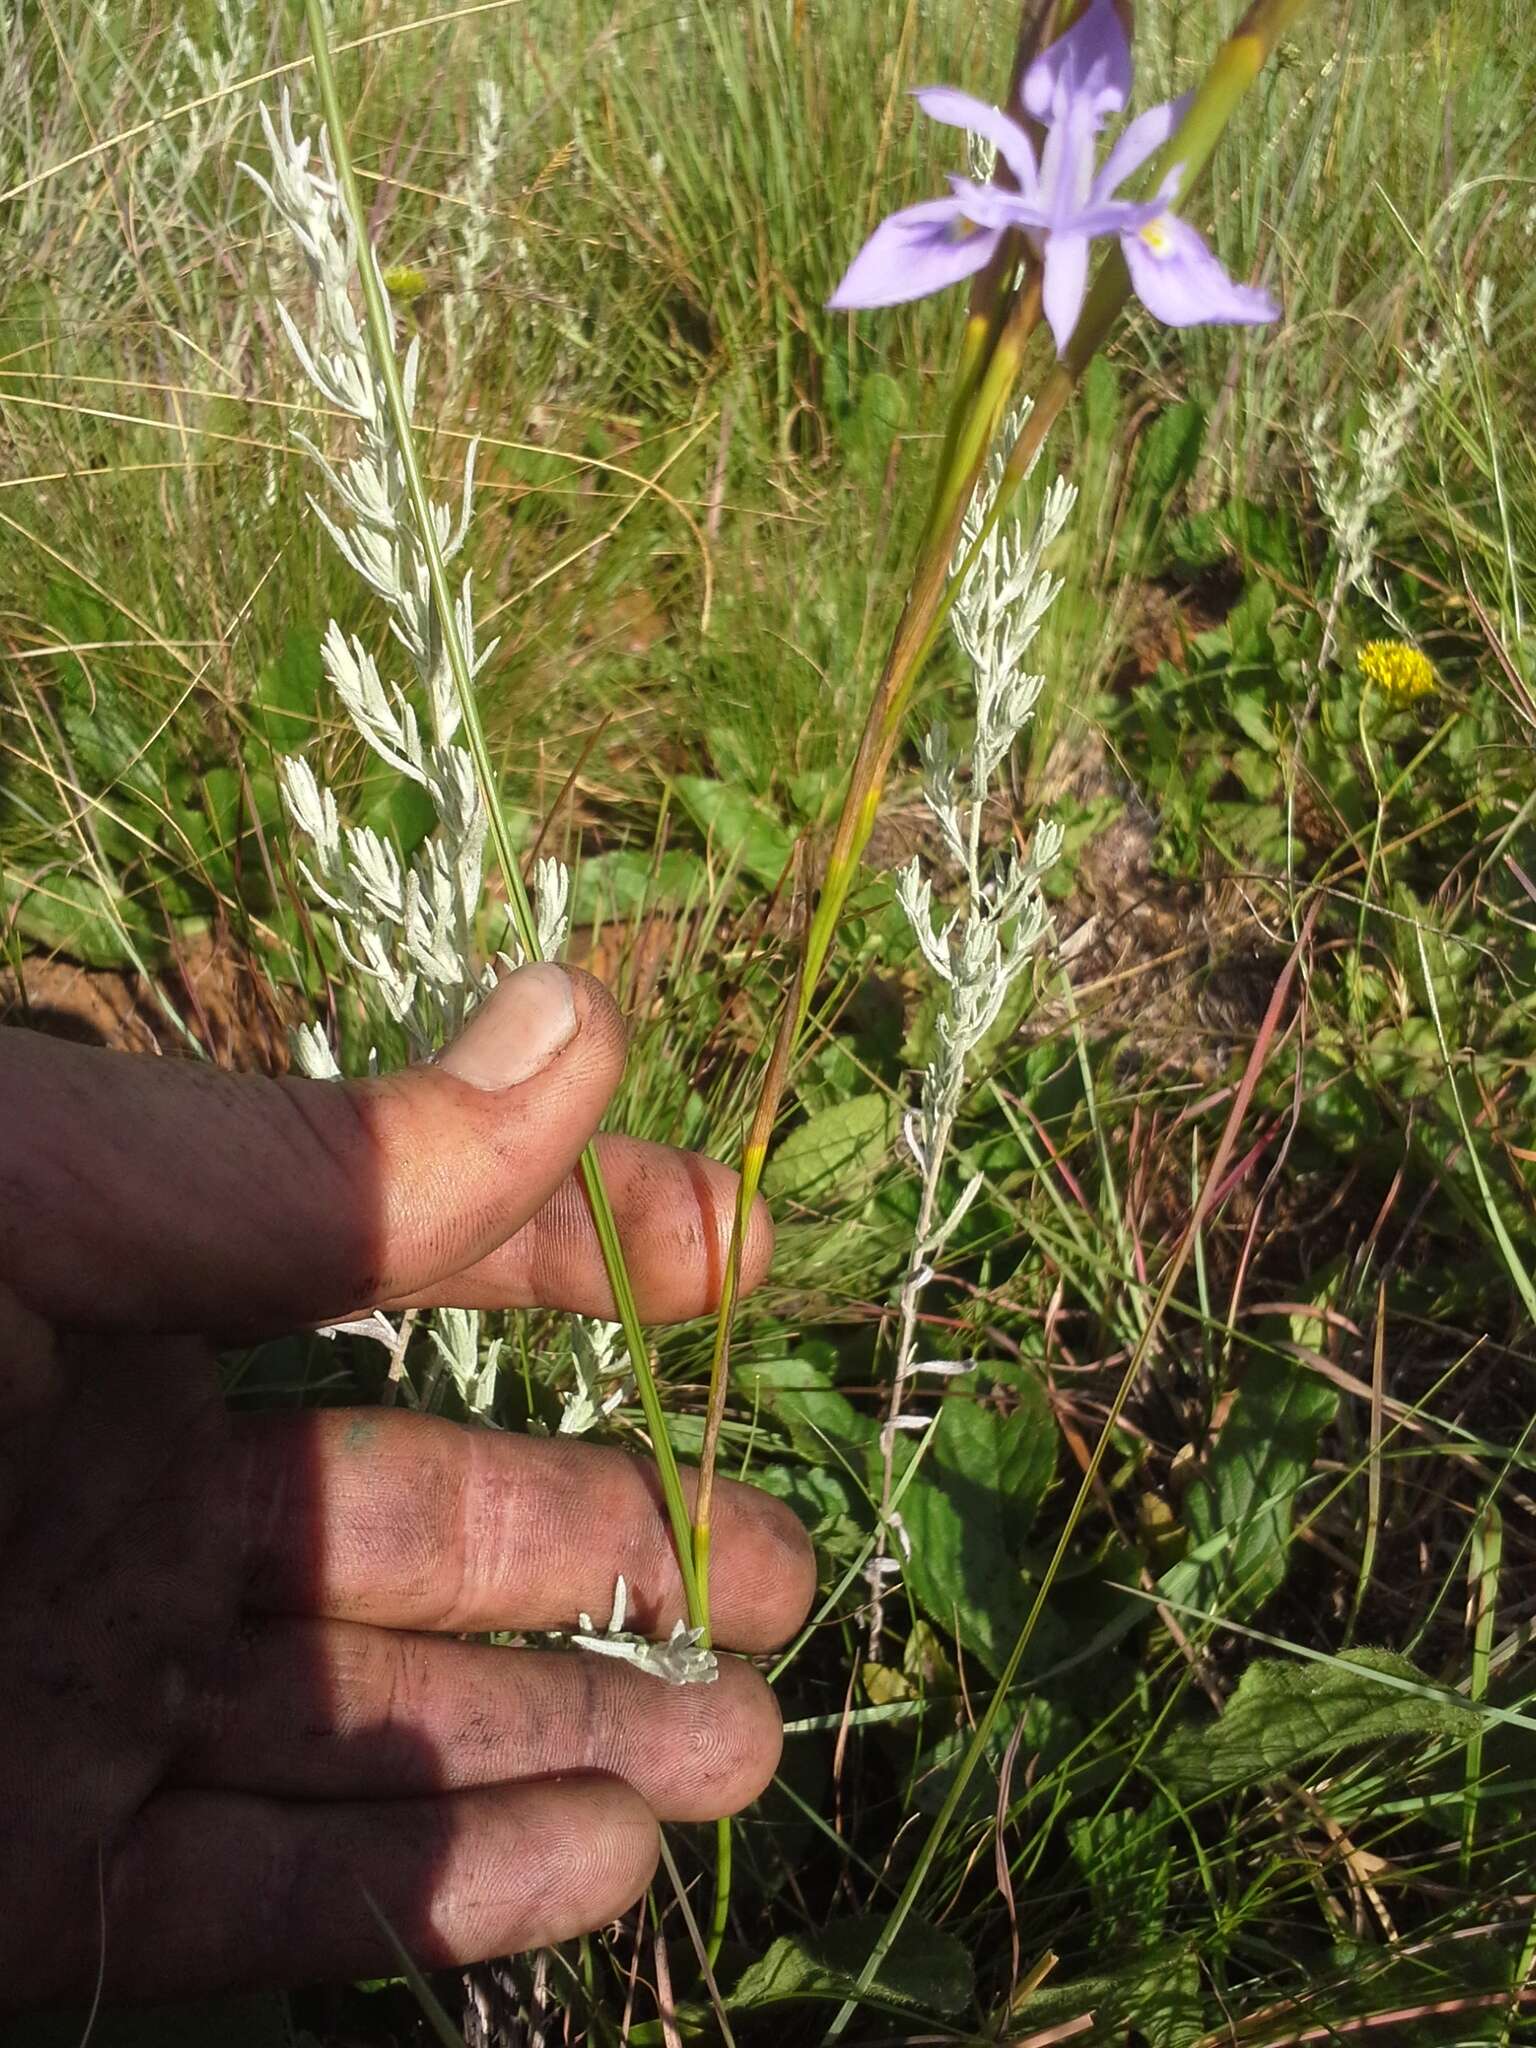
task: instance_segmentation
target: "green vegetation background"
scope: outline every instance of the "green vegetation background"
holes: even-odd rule
[[[742,1828],[736,1915],[721,1977],[737,2039],[816,2039],[862,1958],[1025,1608],[1251,1060],[1260,1078],[1216,1212],[1199,1234],[1002,1727],[994,1774],[945,1842],[921,1927],[895,1951],[857,2039],[1030,2040],[1090,2015],[1082,2041],[1506,2043],[1532,2037],[1533,1470],[1534,628],[1535,10],[1518,0],[1346,0],[1313,12],[1246,105],[1207,186],[1206,219],[1226,260],[1280,293],[1284,322],[1252,335],[1124,329],[1047,452],[1082,488],[1040,661],[1050,685],[996,833],[1065,822],[1056,953],[978,1071],[955,1168],[987,1179],[932,1293],[931,1356],[966,1362],[909,1505],[914,1561],[870,1659],[865,1588],[888,1306],[915,1200],[896,1135],[933,1018],[889,876],[927,831],[906,759],[848,919],[768,1180],[782,1230],[776,1278],[744,1318],[727,1444],[732,1466],[791,1499],[816,1533],[832,1603],[778,1678],[790,1732],[780,1784]],[[483,436],[473,558],[499,651],[485,682],[487,722],[525,835],[576,864],[577,952],[621,991],[637,1031],[619,1116],[634,1130],[731,1154],[787,968],[791,848],[825,829],[910,558],[958,327],[955,299],[850,322],[820,306],[877,215],[933,187],[952,141],[914,117],[905,89],[937,77],[995,96],[1014,19],[974,0],[683,0],[669,7],[546,0],[446,12],[339,4],[344,92],[404,330],[421,333],[439,473]],[[0,13],[0,646],[0,913],[11,1017],[270,1067],[298,1017],[327,1019],[354,1066],[367,1052],[345,960],[305,910],[272,770],[299,748],[406,850],[426,827],[417,798],[369,765],[322,691],[320,629],[381,630],[312,516],[290,428],[311,418],[272,311],[300,283],[237,165],[282,77],[312,115],[293,22],[279,9],[221,74],[235,14],[165,1],[24,3]],[[1374,590],[1342,587],[1314,451],[1350,470],[1373,396],[1392,399],[1422,381],[1379,533]],[[297,1341],[230,1362],[238,1399],[370,1399],[380,1354]],[[246,2013],[255,2038],[407,2039],[425,2024],[406,1990],[385,1986]],[[507,95],[479,308],[450,309],[466,228],[460,187],[482,77]],[[1138,7],[1142,101],[1186,87],[1231,9]],[[631,1946],[622,1932],[555,1960],[573,2039],[616,2040]],[[498,1421],[550,1413],[569,1360],[557,1325],[520,1321]],[[1436,666],[1437,693],[1405,707],[1366,687],[1358,647],[1395,634],[1382,598]],[[682,1449],[696,1439],[707,1331],[661,1339]],[[686,2033],[716,2039],[675,1910],[661,1894]],[[914,718],[966,717],[961,663],[936,659]],[[1313,905],[1296,993],[1273,1037],[1259,1036],[1271,990]],[[629,2040],[663,2038],[643,1997]]]

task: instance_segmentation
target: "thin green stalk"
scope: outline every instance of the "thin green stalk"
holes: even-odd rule
[[[462,716],[464,736],[487,812],[496,862],[504,882],[520,944],[531,960],[540,957],[535,922],[501,803],[500,790],[482,724],[398,370],[387,297],[368,233],[367,220],[348,144],[321,0],[304,0],[315,73],[340,191],[353,231],[370,341],[388,400],[412,514],[425,555],[434,607]],[[694,1566],[689,1514],[656,1380],[619,1240],[616,1220],[592,1146],[581,1155],[580,1172],[629,1353],[666,1501],[692,1625],[703,1625],[701,1590]]]
[[[1414,924],[1414,936],[1423,978],[1424,991],[1456,1116],[1466,1147],[1466,1155],[1493,1235],[1510,1276],[1528,1316],[1536,1320],[1536,1281],[1514,1244],[1490,1184],[1457,1081],[1456,1064],[1448,1043],[1421,925]]]
[[[1359,708],[1357,728],[1362,751],[1376,791],[1377,805],[1357,914],[1355,956],[1363,960],[1366,944],[1366,930],[1376,872],[1382,857],[1382,848],[1388,810],[1400,791],[1414,781],[1423,765],[1449,737],[1461,718],[1461,707],[1455,708],[1383,791],[1378,775],[1368,727],[1370,697],[1362,692]],[[1360,1008],[1358,981],[1354,989],[1357,1027],[1363,1028],[1365,1020]]]
[[[1469,1618],[1473,1632],[1473,1649],[1467,1696],[1477,1706],[1487,1697],[1498,1604],[1502,1555],[1502,1516],[1492,1496],[1485,1503],[1472,1532],[1469,1573]],[[1464,1783],[1467,1795],[1464,1807],[1461,1849],[1462,1883],[1470,1885],[1476,1841],[1477,1795],[1481,1783],[1484,1743],[1480,1726],[1467,1743]]]
[[[1015,306],[981,382],[975,412],[990,424],[985,436],[972,427],[960,439],[967,483],[957,492],[950,477],[940,476],[934,506],[947,501],[953,506],[947,523],[925,550],[866,719],[792,987],[786,1000],[743,1150],[736,1215],[717,1316],[694,1533],[697,1569],[706,1591],[713,1478],[728,1377],[730,1339],[746,1232],[794,1055],[864,847],[872,830],[888,765],[898,739],[917,674],[936,640],[955,587],[948,570],[964,509],[1022,365],[1024,347],[1040,312],[1038,279]]]

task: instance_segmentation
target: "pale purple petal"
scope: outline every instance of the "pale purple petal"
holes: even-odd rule
[[[1045,48],[1026,71],[1021,95],[1026,112],[1044,123],[1058,117],[1070,100],[1086,99],[1097,122],[1124,109],[1133,83],[1130,45],[1113,0],[1093,0],[1083,15],[1066,34]]]
[[[1204,324],[1258,324],[1278,318],[1279,306],[1266,292],[1233,281],[1196,229],[1166,211],[1138,228],[1122,234],[1121,242],[1135,291],[1152,315],[1176,328]]]
[[[1080,233],[1094,238],[1115,234],[1125,234],[1160,216],[1165,209],[1165,202],[1158,200],[1136,202],[1111,199],[1089,202],[1067,223],[1068,231]]]
[[[920,89],[913,95],[925,113],[941,122],[973,132],[992,142],[1017,179],[1022,193],[1033,194],[1037,179],[1035,152],[1029,137],[1019,124],[990,104],[958,90],[942,86]]]
[[[1043,309],[1060,354],[1064,354],[1080,316],[1085,296],[1089,247],[1087,235],[1078,233],[1055,233],[1046,238],[1043,260]]]
[[[1059,231],[1073,230],[1077,216],[1090,198],[1094,180],[1095,120],[1086,98],[1069,100],[1049,127],[1042,147],[1039,198],[1047,226]]]
[[[1188,108],[1192,94],[1151,108],[1130,122],[1116,140],[1094,182],[1093,191],[1096,199],[1108,199],[1170,138]]]
[[[834,310],[887,306],[926,296],[975,273],[987,262],[999,240],[1000,230],[972,225],[956,198],[921,203],[897,213],[882,222],[854,260],[828,304]]]
[[[964,177],[952,174],[948,181],[955,199],[966,219],[979,226],[994,229],[1034,229],[1046,225],[1046,214],[1035,200],[994,185],[979,185]],[[1110,202],[1107,210],[1113,217],[1113,225],[1100,232],[1117,232],[1127,223],[1123,217],[1135,211],[1150,213],[1160,210],[1156,204],[1136,210],[1122,202]]]

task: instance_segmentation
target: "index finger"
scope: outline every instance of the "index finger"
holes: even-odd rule
[[[625,1578],[633,1627],[663,1637],[685,1613],[684,1595],[657,1473],[649,1462],[609,1448],[508,1434],[395,1411],[363,1408],[245,1417],[237,1424],[235,1491],[242,1518],[249,1604],[270,1611],[452,1633],[573,1628],[581,1612],[606,1619],[619,1575]],[[802,1622],[815,1591],[815,1561],[806,1531],[787,1507],[755,1488],[722,1481],[714,1493],[711,1584],[713,1634],[724,1647],[753,1652],[773,1649]],[[695,1475],[683,1473],[690,1501]]]
[[[378,1302],[424,1292],[500,1249],[564,1184],[596,1129],[623,1070],[626,1027],[611,997],[592,978],[536,962],[504,977],[437,1062],[361,1082],[274,1080],[65,1044],[10,1027],[0,1034],[0,1125],[9,1140],[0,1159],[0,1276],[35,1313],[73,1327],[257,1333],[331,1320]]]

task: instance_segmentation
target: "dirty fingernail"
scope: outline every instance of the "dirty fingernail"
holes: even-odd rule
[[[577,1034],[578,1021],[570,977],[554,963],[536,962],[524,965],[505,977],[477,1008],[455,1040],[439,1055],[438,1064],[443,1071],[482,1090],[497,1091],[528,1081],[542,1071]]]

